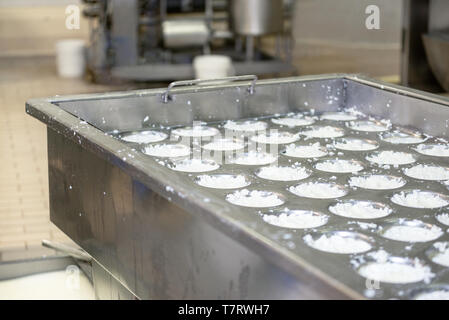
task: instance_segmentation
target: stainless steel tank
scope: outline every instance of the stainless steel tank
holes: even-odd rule
[[[259,36],[274,33],[281,32],[283,28],[283,1],[277,0],[231,0],[229,8],[230,12],[230,21],[233,31],[239,35],[252,36]]]

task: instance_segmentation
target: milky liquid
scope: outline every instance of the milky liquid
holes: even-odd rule
[[[359,139],[351,139],[347,138],[349,139],[343,139],[337,140],[334,144],[334,145],[337,149],[351,151],[367,151],[374,150],[378,148],[378,144],[377,143],[373,141],[373,142],[367,140]]]
[[[128,142],[143,144],[144,143],[153,143],[162,141],[166,139],[167,138],[167,134],[161,132],[148,130],[150,131],[144,131],[138,132],[131,134],[124,135],[121,139]]]
[[[315,182],[309,182],[289,187],[289,191],[296,195],[301,197],[321,199],[328,199],[341,197],[346,195],[347,191],[343,188],[338,185],[333,183]]]
[[[345,217],[349,218],[362,219],[374,219],[383,217],[387,216],[392,213],[392,209],[390,207],[370,201],[346,201],[335,204],[329,207],[329,211],[334,214]]]
[[[236,131],[253,132],[264,130],[267,128],[267,124],[265,122],[261,121],[250,120],[242,121],[232,121],[228,120],[224,126],[225,129]]]
[[[423,144],[419,144],[415,150],[419,153],[426,155],[432,156],[443,157],[449,157],[449,145],[437,144],[429,145]]]
[[[349,181],[349,185],[366,189],[377,190],[386,190],[399,188],[405,185],[406,181],[400,177],[396,177],[384,175],[372,175],[368,176],[364,176],[352,177]]]
[[[210,137],[219,134],[219,131],[215,128],[204,126],[195,126],[191,127],[188,127],[180,128],[173,130],[172,129],[172,134],[179,136],[186,137],[191,137],[195,138],[204,137]]]
[[[448,200],[447,200],[440,195],[436,193],[426,191],[414,190],[410,192],[401,192],[393,195],[392,199],[391,197],[392,202],[402,206],[409,207],[426,209],[431,209],[443,207],[449,204]]]
[[[322,120],[341,121],[352,121],[357,119],[357,116],[346,113],[341,112],[337,112],[333,113],[334,112],[330,112],[328,113],[324,113],[321,117]]]
[[[330,126],[315,126],[308,130],[301,132],[304,135],[309,138],[332,138],[341,137],[344,135],[344,131],[342,129]]]
[[[287,156],[291,157],[302,158],[315,158],[322,157],[326,155],[327,155],[327,150],[318,143],[314,143],[316,144],[308,145],[296,145],[292,144],[288,145],[282,153]]]
[[[221,174],[215,175],[201,175],[197,177],[196,183],[204,187],[219,189],[235,189],[245,187],[251,184],[243,175]]]
[[[256,135],[251,137],[251,140],[258,143],[267,144],[282,144],[291,143],[296,141],[300,138],[297,134],[293,134],[288,132],[272,132],[268,133],[264,133]]]
[[[334,173],[348,173],[357,172],[363,170],[363,166],[357,162],[352,161],[348,160],[325,160],[327,161],[318,162],[315,167],[317,170]]]
[[[445,180],[449,180],[449,168],[432,165],[424,165],[420,164],[412,167],[404,169],[404,174],[408,176],[416,179],[434,181]]]
[[[185,160],[178,161],[168,165],[169,168],[176,171],[195,173],[212,171],[218,169],[220,166],[216,163],[212,161],[208,160],[196,159],[183,159]]]
[[[402,165],[414,163],[416,161],[412,154],[402,152],[392,151],[380,151],[382,152],[375,153],[370,155],[365,158],[371,162],[373,162],[382,165]]]
[[[272,163],[276,161],[277,161],[277,156],[269,153],[251,151],[247,153],[239,154],[233,161],[233,163],[241,165],[264,165]]]
[[[270,120],[274,123],[274,124],[291,127],[300,126],[310,125],[314,123],[314,120],[310,118],[299,116],[293,116],[291,117],[274,118]]]
[[[350,128],[357,131],[374,132],[380,132],[388,130],[388,126],[374,122],[368,121],[357,121],[355,122],[351,122],[349,125]]]
[[[383,232],[382,236],[388,239],[406,242],[425,242],[434,240],[440,237],[443,234],[442,229],[436,226],[432,226],[432,228],[404,225],[396,225],[389,228]]]
[[[328,216],[325,215],[303,210],[294,210],[290,211],[286,210],[287,211],[276,215],[274,214],[267,214],[263,215],[263,220],[268,223],[279,227],[297,229],[316,228],[326,224],[328,220]]]
[[[324,234],[317,239],[315,241],[311,235],[306,235],[303,240],[310,246],[318,250],[328,252],[342,254],[352,254],[366,252],[372,248],[371,244],[363,240],[350,237],[346,237],[336,234],[328,236]]]
[[[415,300],[449,300],[449,290],[434,290],[436,291],[432,291],[419,294],[415,297]]]
[[[257,176],[264,179],[279,181],[292,181],[301,180],[307,178],[312,174],[308,170],[302,167],[297,167],[275,166],[266,166],[268,167],[263,167],[259,169],[256,173]]]
[[[372,280],[376,280],[382,282],[398,284],[413,283],[425,280],[432,276],[429,268],[418,264],[412,265],[399,263],[389,262],[374,262],[361,267],[358,271],[360,275],[368,279]]]
[[[217,151],[232,151],[244,149],[245,145],[243,142],[232,140],[234,139],[228,139],[224,138],[226,139],[217,139],[204,145],[203,146],[202,148],[206,150]]]
[[[284,200],[274,193],[273,192],[263,191],[243,189],[227,195],[226,198],[227,201],[233,204],[246,207],[254,207],[258,208],[279,206],[283,204]]]
[[[449,214],[447,213],[442,213],[444,214],[440,214],[436,216],[436,219],[441,223],[445,225],[449,226]]]
[[[152,145],[145,147],[144,152],[146,154],[151,156],[160,157],[179,157],[186,156],[190,155],[190,148],[184,145],[180,144],[160,144],[158,145]]]

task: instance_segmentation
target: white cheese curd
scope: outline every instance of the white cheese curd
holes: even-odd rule
[[[204,126],[194,126],[192,127],[185,127],[172,130],[172,134],[179,136],[186,137],[191,137],[195,138],[204,137],[211,137],[216,135],[219,134],[219,130],[215,128]]]
[[[358,200],[350,200],[338,203],[329,207],[329,211],[334,214],[345,217],[349,218],[362,219],[374,219],[383,217],[387,216],[391,214],[393,210],[385,204],[370,201]]]
[[[245,187],[250,185],[250,181],[243,175],[221,174],[217,174],[215,175],[201,175],[197,177],[196,182],[198,185],[209,188],[222,189],[235,189]]]
[[[386,131],[389,129],[389,125],[380,122],[366,121],[355,121],[349,123],[348,127],[352,129],[352,130],[370,132],[379,132]]]
[[[273,166],[267,166],[259,169],[256,173],[257,176],[264,179],[278,181],[292,181],[301,180],[309,177],[312,174],[308,170],[302,167]]]
[[[404,174],[410,177],[421,180],[437,181],[442,180],[449,180],[449,168],[433,165],[426,165],[420,164],[414,166],[410,168],[403,169]]]
[[[415,157],[411,154],[403,152],[393,151],[382,151],[380,152],[376,152],[369,155],[366,158],[368,161],[382,165],[402,165],[414,163],[416,161]]]
[[[182,159],[184,160],[177,161],[167,165],[171,170],[177,171],[195,173],[212,171],[218,169],[220,166],[216,163],[214,161],[201,159]]]
[[[350,187],[357,187],[365,189],[378,190],[385,190],[394,189],[402,187],[406,184],[405,180],[399,177],[392,176],[386,175],[367,175],[363,176],[355,176],[350,178],[349,183]]]
[[[443,157],[449,157],[449,145],[445,144],[421,144],[416,147],[415,151],[416,151],[421,154],[430,156]]]
[[[219,138],[221,139],[216,139],[202,146],[202,148],[206,150],[217,151],[234,151],[244,149],[245,145],[242,141],[226,138]]]
[[[282,154],[286,156],[298,158],[315,158],[322,157],[328,154],[327,150],[318,143],[313,143],[315,144],[307,145],[299,145],[291,144],[287,146],[286,147],[284,151],[282,151]]]
[[[309,129],[301,132],[301,134],[305,135],[308,138],[333,138],[340,137],[344,136],[345,133],[343,129],[335,127],[329,126],[313,126]]]
[[[121,136],[121,139],[127,142],[137,143],[141,144],[148,143],[152,143],[159,142],[165,140],[168,136],[168,135],[162,132],[149,130],[146,131],[137,132],[129,134],[128,134]]]
[[[411,264],[392,262],[388,261],[386,262],[375,262],[369,263],[361,267],[358,271],[360,275],[368,279],[387,283],[400,284],[412,283],[429,280],[433,275],[429,267],[425,266],[418,262]]]
[[[233,204],[246,207],[253,207],[257,208],[272,207],[282,205],[285,201],[277,194],[272,192],[266,191],[253,190],[243,189],[227,195],[226,198],[227,201]]]
[[[263,165],[270,164],[276,161],[277,161],[277,156],[273,154],[269,153],[261,152],[251,151],[247,153],[238,154],[236,158],[232,160],[233,163],[241,165]]]
[[[329,199],[341,197],[347,195],[347,190],[343,187],[339,185],[334,183],[316,182],[309,182],[289,187],[288,190],[292,193],[298,196],[302,197],[320,199]]]
[[[335,141],[334,144],[335,148],[342,150],[349,151],[369,151],[374,150],[378,148],[378,146],[377,142],[369,140],[360,139],[352,138],[343,138]]]
[[[190,148],[185,145],[179,144],[158,144],[156,145],[150,145],[144,148],[144,153],[151,156],[158,157],[181,157],[190,155]]]
[[[313,237],[309,234],[303,238],[306,243],[310,246],[318,250],[332,253],[343,254],[354,254],[369,251],[372,247],[370,243],[361,239],[349,236],[344,236],[337,233],[328,235],[324,234],[317,239],[313,239]],[[351,232],[346,234],[352,234]]]
[[[308,117],[304,117],[301,115],[298,115],[289,117],[274,118],[270,120],[275,124],[283,126],[291,127],[300,126],[310,125],[314,123],[315,122],[312,118]]]
[[[445,206],[449,204],[449,200],[446,196],[433,192],[429,191],[415,190],[411,190],[413,191],[402,192],[392,195],[391,201],[396,204],[407,207],[419,208],[424,209],[431,209],[440,208]]]
[[[359,162],[350,160],[344,160],[339,159],[335,160],[327,160],[319,162],[315,165],[315,169],[322,171],[334,173],[348,173],[357,172],[363,170],[364,168]]]
[[[286,209],[285,211],[278,214],[263,214],[263,220],[269,224],[284,228],[299,229],[316,228],[322,226],[326,224],[328,220],[328,216],[323,214],[311,211],[301,210],[292,210]]]
[[[340,121],[350,121],[357,120],[357,116],[348,113],[342,112],[327,112],[323,114],[320,116],[321,120]]]
[[[253,120],[237,121],[232,121],[230,120],[225,123],[224,128],[228,130],[238,131],[249,132],[253,132],[265,130],[267,127],[267,123],[266,123],[262,121]]]
[[[434,240],[440,237],[443,233],[440,227],[434,226],[428,228],[424,226],[402,225],[396,225],[390,227],[383,232],[382,236],[388,239],[393,240],[407,242],[425,242]]]
[[[291,143],[296,141],[300,138],[297,134],[293,134],[288,132],[280,132],[275,131],[267,133],[262,133],[255,135],[251,137],[251,140],[258,143],[267,144],[284,144]]]

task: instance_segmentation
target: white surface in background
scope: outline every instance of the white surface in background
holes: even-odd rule
[[[69,277],[74,275],[68,275],[65,270],[59,271],[42,273],[8,280],[0,281],[0,300],[81,300],[94,300],[95,296],[93,287],[85,275],[81,271],[79,274],[79,287],[71,285]]]

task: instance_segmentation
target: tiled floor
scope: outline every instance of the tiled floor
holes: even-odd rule
[[[57,77],[53,59],[45,58],[0,58],[0,261],[12,260],[37,257],[44,255],[54,254],[54,251],[41,247],[41,239],[46,239],[62,242],[69,242],[68,238],[49,221],[48,186],[46,144],[46,126],[25,113],[25,101],[30,98],[42,97],[56,95],[117,90],[124,88],[102,86],[89,84],[81,80],[64,80]]]

